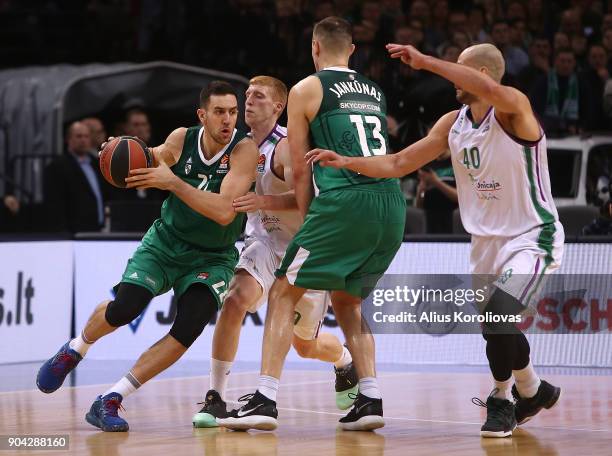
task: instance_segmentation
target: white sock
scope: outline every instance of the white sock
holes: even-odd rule
[[[83,357],[85,356],[88,350],[94,342],[87,341],[83,336],[83,331],[77,337],[69,342],[69,347],[77,352]]]
[[[525,368],[518,370],[512,370],[515,381],[516,387],[522,399],[523,398],[532,398],[537,392],[541,382],[535,371],[531,362]]]
[[[223,400],[224,400],[227,385],[229,378],[230,370],[233,364],[233,361],[223,361],[211,358],[210,379],[210,389],[217,391]]]
[[[264,375],[260,375],[257,390],[262,394],[271,400],[276,401],[277,392],[279,387],[279,379],[269,376]]]
[[[512,375],[508,380],[504,381],[498,381],[494,379],[494,386],[498,391],[494,395],[495,398],[504,399],[509,400],[507,401],[513,402],[512,394],[511,393],[511,389],[513,382]]]
[[[346,366],[350,363],[352,362],[352,357],[349,350],[348,351],[347,347],[343,346],[343,350],[342,354],[338,360],[334,362],[335,368],[340,369]]]
[[[114,385],[112,387],[102,394],[103,397],[113,392],[120,394],[124,399],[142,385],[130,371],[127,375],[122,378]]]
[[[365,396],[375,399],[381,399],[382,397],[378,385],[376,377],[366,377],[359,380],[359,392]]]

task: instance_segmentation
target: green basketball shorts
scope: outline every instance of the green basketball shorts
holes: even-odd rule
[[[234,246],[216,251],[206,250],[185,242],[178,238],[167,230],[159,218],[154,223],[143,238],[141,243],[128,263],[122,277],[122,281],[144,287],[156,295],[161,295],[173,287],[176,297],[181,296],[192,284],[201,283],[209,287],[215,297],[220,308],[234,273],[234,269],[238,260],[238,251]]]
[[[343,290],[352,295],[365,298],[373,285],[385,272],[393,259],[403,240],[406,209],[404,195],[398,190],[397,183],[391,182],[381,185],[361,186],[328,191],[313,199],[303,225],[289,245],[279,268],[275,273],[277,277],[287,276],[289,283],[307,289],[330,290]]]

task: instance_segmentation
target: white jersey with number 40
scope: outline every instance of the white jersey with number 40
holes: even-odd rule
[[[248,214],[245,232],[247,239],[253,237],[266,243],[272,248],[275,254],[282,258],[289,243],[301,225],[301,218],[297,210],[285,211],[270,211],[260,210]],[[284,181],[284,176],[277,176],[274,171],[274,158],[276,147],[280,140],[287,137],[287,129],[277,124],[259,146],[260,155],[258,160],[255,192],[259,195],[277,195],[290,191],[291,187]]]
[[[539,141],[526,142],[514,137],[503,129],[495,115],[495,111],[492,106],[479,125],[473,122],[469,107],[464,105],[461,109],[449,133],[449,142],[456,181],[461,219],[466,230],[473,235],[485,236],[513,237],[527,232],[542,225],[557,222],[558,216],[552,197],[546,150],[546,139],[543,132]]]

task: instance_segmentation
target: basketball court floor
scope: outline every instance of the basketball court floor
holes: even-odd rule
[[[478,435],[486,410],[472,404],[470,400],[474,395],[485,399],[490,390],[490,379],[484,367],[433,366],[380,366],[379,381],[384,397],[385,427],[376,432],[344,432],[336,429],[337,421],[344,413],[335,408],[332,372],[298,363],[288,366],[283,375],[278,399],[279,427],[275,432],[233,432],[221,429],[193,429],[191,419],[208,386],[207,363],[183,362],[174,366],[158,379],[151,381],[125,400],[122,415],[128,420],[131,430],[127,433],[103,433],[85,422],[84,416],[94,398],[126,372],[131,363],[85,360],[63,388],[48,396],[35,389],[34,380],[38,364],[0,365],[0,435],[59,434],[69,435],[69,451],[0,451],[0,455],[11,454],[141,455],[148,456],[159,454],[186,455],[280,455],[284,454],[335,455],[507,455],[612,455],[612,369],[538,369],[543,377],[562,387],[562,396],[556,407],[541,414],[515,432],[514,437],[502,439],[483,439]],[[232,373],[227,398],[235,401],[240,395],[254,392],[258,374],[256,364],[238,364]]]

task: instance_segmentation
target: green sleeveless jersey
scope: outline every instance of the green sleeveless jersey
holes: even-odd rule
[[[313,147],[332,150],[341,155],[357,157],[380,155],[385,155],[388,150],[388,138],[386,116],[386,99],[378,85],[360,74],[345,68],[328,68],[314,74],[321,81],[323,96],[318,113],[310,124],[311,143]],[[399,192],[399,180],[393,179],[371,178],[348,170],[323,167],[316,163],[313,169],[314,181],[318,192],[361,185],[374,185],[394,188],[395,183]]]
[[[223,226],[193,210],[175,195],[171,193],[162,205],[161,214],[162,223],[172,234],[188,243],[204,249],[220,250],[234,245],[242,231],[244,213],[237,214],[234,220],[228,226]],[[184,144],[179,161],[171,169],[175,175],[192,186],[204,191],[219,193],[222,181],[229,171],[230,167],[230,157],[235,145],[245,137],[245,133],[235,130],[231,142],[208,161],[201,150],[201,137],[204,131],[202,126],[189,127],[185,136]]]

